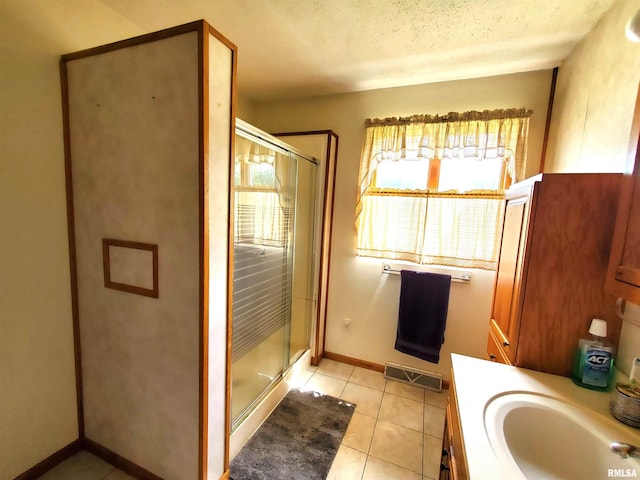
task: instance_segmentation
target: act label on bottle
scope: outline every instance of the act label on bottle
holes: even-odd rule
[[[606,388],[608,384],[608,379],[611,366],[611,352],[605,350],[601,347],[587,346],[585,349],[584,363],[582,382],[589,385]]]

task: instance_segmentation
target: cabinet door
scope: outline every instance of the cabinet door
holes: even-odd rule
[[[633,175],[625,175],[621,185],[620,194],[605,286],[607,292],[636,304],[640,304],[640,92],[637,97],[631,131],[631,139],[627,157],[627,171],[631,172],[633,167]]]
[[[466,459],[465,447],[462,440],[462,432],[459,417],[459,412],[455,387],[455,381],[452,373],[446,413],[448,431],[444,433],[449,435],[449,474],[451,480],[466,480],[469,478]]]
[[[502,345],[505,353],[511,362],[515,362],[518,327],[517,311],[517,298],[520,287],[521,260],[523,252],[523,243],[526,233],[526,222],[529,195],[525,195],[520,197],[509,199],[506,205],[502,241],[498,266],[495,293],[492,314],[492,328],[495,332],[497,339]]]
[[[496,337],[495,326],[491,327],[489,332],[487,344],[486,360],[504,364],[511,365],[511,363],[504,353],[504,349],[501,345],[501,343]]]
[[[616,295],[637,304],[640,303],[640,177],[637,163],[635,177],[626,177],[621,194],[612,248],[607,281],[607,290]]]

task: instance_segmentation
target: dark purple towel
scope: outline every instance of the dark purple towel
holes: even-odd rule
[[[435,363],[439,363],[440,349],[444,341],[450,289],[451,276],[431,273],[401,270],[401,284],[397,334],[395,349],[404,353]]]

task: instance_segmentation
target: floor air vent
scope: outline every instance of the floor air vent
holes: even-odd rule
[[[441,392],[442,388],[442,379],[441,375],[412,368],[388,362],[385,365],[385,377],[391,379],[438,392]]]

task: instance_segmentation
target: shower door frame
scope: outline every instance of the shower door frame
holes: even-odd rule
[[[294,364],[304,353],[312,348],[312,332],[317,321],[318,271],[318,262],[312,261],[310,274],[313,303],[311,308],[308,312],[308,322],[306,328],[306,348],[293,360],[290,353],[291,305],[292,292],[288,292],[289,303],[287,307],[288,313],[283,326],[283,338],[281,358],[281,370],[250,404],[239,413],[235,419],[230,414],[230,426],[229,433],[232,434],[254,410],[257,405],[279,384]],[[256,139],[261,143],[280,151],[288,154],[291,162],[295,156],[296,173],[295,196],[297,201],[298,177],[297,161],[301,160],[309,162],[318,168],[315,173],[314,185],[316,189],[313,204],[313,218],[310,251],[315,251],[319,238],[318,230],[319,219],[322,225],[322,217],[318,218],[319,213],[324,211],[319,208],[318,193],[319,163],[316,159],[305,154],[289,144],[266,133],[236,117],[235,134],[251,140]],[[233,248],[235,244],[235,225],[230,230],[230,265],[233,265]],[[286,255],[294,258],[296,245],[294,241],[291,252]],[[233,300],[233,280],[230,284],[229,298]],[[294,213],[294,221],[293,232],[297,226],[297,209]],[[232,219],[236,206],[233,201],[230,218]],[[232,364],[230,354],[229,375],[232,377]],[[232,186],[231,198],[235,198],[235,188]],[[232,329],[229,337],[232,350]],[[233,314],[230,322],[231,330],[233,327]],[[231,311],[233,311],[233,304],[231,300]],[[232,378],[230,379],[230,388],[232,383]]]
[[[335,182],[339,140],[339,136],[331,130],[315,130],[311,131],[294,131],[274,133],[274,137],[282,137],[289,142],[298,138],[302,141],[310,137],[317,137],[322,140],[322,146],[318,155],[321,159],[318,166],[316,214],[317,226],[316,233],[316,245],[320,245],[320,254],[316,263],[316,303],[314,319],[312,323],[311,339],[311,364],[317,366],[323,357],[325,348],[326,320],[328,304],[328,291],[330,271],[330,261],[332,238],[332,228],[335,193]]]

